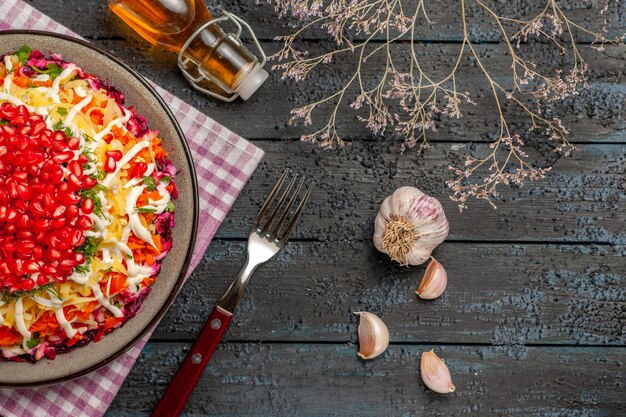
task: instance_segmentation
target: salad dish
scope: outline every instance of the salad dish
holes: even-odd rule
[[[6,360],[35,362],[45,357],[49,359],[92,341],[97,342],[134,316],[159,274],[161,263],[171,248],[177,190],[175,180],[176,170],[162,146],[162,138],[132,106],[125,107],[123,93],[103,80],[56,54],[48,56],[24,44],[19,50],[7,53],[0,60],[0,361]]]
[[[194,251],[199,208],[195,169],[184,135],[168,105],[147,80],[112,55],[87,42],[59,34],[28,30],[0,31],[0,111],[0,387],[28,387],[61,382],[92,372],[118,358],[117,367],[127,362],[125,352],[142,341],[167,310],[182,287]]]

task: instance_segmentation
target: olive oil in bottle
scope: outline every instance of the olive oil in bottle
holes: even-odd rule
[[[259,88],[268,77],[268,73],[262,68],[265,62],[265,57],[255,37],[255,42],[263,57],[261,62],[239,41],[239,35],[242,26],[251,31],[247,24],[231,14],[224,12],[224,17],[215,20],[208,10],[203,0],[109,0],[109,5],[113,12],[117,15],[148,42],[179,54],[179,65],[184,74],[196,89],[226,101],[231,101],[238,96],[246,100]],[[217,22],[230,20],[238,27],[239,33],[235,34],[225,33]],[[206,82],[217,86],[218,90],[205,88],[202,84]],[[190,62],[196,65],[193,74],[188,66]]]

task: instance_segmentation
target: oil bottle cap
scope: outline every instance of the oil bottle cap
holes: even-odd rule
[[[269,76],[268,72],[263,69],[259,64],[256,64],[254,68],[249,72],[241,82],[239,86],[235,90],[243,100],[248,100],[265,81]]]

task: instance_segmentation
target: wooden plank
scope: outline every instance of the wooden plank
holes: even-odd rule
[[[624,392],[626,348],[549,348],[405,345],[392,345],[384,355],[374,361],[364,362],[356,357],[357,348],[353,345],[251,344],[227,344],[220,346],[185,409],[187,416],[360,416],[446,416],[469,415],[519,417],[554,417],[619,416],[626,407]],[[106,415],[112,417],[148,415],[181,361],[187,344],[149,343]],[[428,391],[419,377],[419,359],[422,351],[434,349],[446,360],[457,388],[455,393],[445,396]]]
[[[123,40],[97,40],[93,42],[111,52],[143,75],[168,88],[171,92],[242,136],[252,139],[297,139],[304,133],[314,132],[315,128],[289,125],[290,112],[293,108],[304,105],[336,91],[354,72],[354,56],[337,59],[332,65],[324,66],[307,81],[297,84],[280,80],[280,73],[272,72],[270,79],[248,102],[222,103],[198,93],[186,82],[176,65],[175,55],[138,41],[129,43]],[[623,116],[626,99],[626,91],[622,86],[626,61],[626,46],[611,48],[604,52],[593,51],[589,46],[581,46],[581,52],[591,63],[589,90],[557,104],[549,106],[550,117],[562,117],[565,125],[571,130],[570,140],[574,142],[598,142],[625,143],[626,139],[623,133],[626,128],[626,120]],[[491,141],[498,128],[499,120],[484,77],[471,60],[464,60],[458,79],[460,91],[472,91],[477,105],[462,105],[464,116],[460,119],[445,119],[438,123],[438,132],[428,134],[431,141]],[[448,44],[426,44],[416,48],[430,75],[443,77],[457,55],[459,46]],[[502,45],[479,45],[475,46],[486,59],[496,80],[504,85],[508,84],[510,61]],[[356,116],[361,114],[352,110],[346,104],[345,115],[339,118],[337,125],[339,133],[346,139],[372,139],[372,134]],[[528,117],[518,110],[511,108],[506,112],[511,128],[523,134],[528,127]],[[545,53],[542,48],[528,48],[528,53],[536,55],[539,65],[548,65],[552,74],[553,63],[561,59],[558,55]],[[379,57],[368,61],[369,67],[382,69],[367,76],[366,82],[374,83],[385,65]],[[311,53],[329,51],[327,45],[311,43]],[[263,43],[268,51],[277,51],[278,43]],[[313,116],[316,123],[326,123],[322,113]],[[387,138],[402,141],[389,131]],[[398,62],[406,62],[406,54]],[[349,95],[351,101],[355,95]]]
[[[121,36],[126,37],[131,33],[116,16],[104,5],[100,5],[96,13],[93,4],[76,0],[65,1],[56,5],[46,0],[33,0],[31,5],[84,36],[106,38]],[[271,40],[276,36],[291,33],[302,24],[292,18],[278,19],[273,6],[261,3],[227,0],[217,5],[210,2],[209,6],[217,16],[222,8],[238,15],[251,25],[260,39]],[[586,1],[576,0],[561,5],[570,19],[591,29],[598,30],[606,24],[609,36],[618,36],[626,31],[626,25],[620,9],[622,3],[610,1],[610,9],[605,13],[599,14],[605,2],[601,0]],[[458,3],[452,3],[447,7],[427,3],[427,8],[432,24],[428,24],[423,18],[416,27],[416,39],[428,41],[460,41],[462,37],[461,11]],[[475,42],[496,42],[502,39],[492,18],[475,2],[468,0],[466,8],[470,35]],[[523,19],[533,17],[547,4],[545,0],[508,2],[484,2],[505,17]],[[328,39],[329,35],[325,31],[318,29],[307,33],[307,37],[313,39]],[[593,38],[578,30],[575,35],[578,42],[592,42]],[[413,0],[404,2],[407,11],[414,6],[417,2]],[[359,34],[354,39],[363,39],[364,34]],[[76,20],[76,15],[89,17]]]
[[[359,142],[339,151],[324,151],[300,142],[265,142],[261,145],[266,152],[264,161],[235,203],[234,208],[218,232],[219,237],[244,238],[255,215],[282,169],[288,167],[313,179],[317,183],[305,215],[295,233],[295,237],[322,240],[370,240],[373,233],[373,221],[382,201],[400,186],[413,185],[440,199],[450,222],[450,240],[531,241],[626,243],[626,235],[622,226],[626,221],[625,145],[582,145],[573,157],[560,159],[544,180],[528,183],[521,189],[503,188],[502,201],[495,211],[484,202],[474,202],[460,215],[456,203],[448,199],[450,191],[444,181],[452,178],[447,169],[450,164],[460,165],[469,148],[479,154],[487,151],[487,145],[436,143],[421,156],[411,152],[401,155],[398,145],[390,142],[368,143]],[[543,149],[544,154],[551,155],[550,150]]]
[[[231,340],[356,342],[358,320],[353,311],[370,311],[381,316],[387,324],[393,341],[402,342],[520,344],[626,344],[626,276],[623,250],[606,247],[569,245],[472,244],[444,243],[433,254],[448,270],[449,286],[441,298],[431,301],[421,300],[414,294],[425,267],[403,268],[392,263],[385,255],[378,253],[370,242],[293,242],[277,257],[256,272],[226,338]],[[156,331],[155,337],[162,339],[193,340],[216,302],[235,276],[245,257],[245,242],[215,241]]]

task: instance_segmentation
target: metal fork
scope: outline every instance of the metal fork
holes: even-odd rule
[[[176,416],[180,414],[218,344],[230,323],[252,275],[258,266],[266,262],[276,255],[286,244],[300,218],[312,190],[312,185],[306,185],[306,178],[298,180],[297,175],[292,175],[289,181],[289,171],[286,170],[279,179],[254,220],[253,227],[248,239],[246,260],[243,267],[226,292],[219,301],[205,324],[198,338],[190,350],[153,412],[152,416],[164,417]],[[298,201],[297,209],[292,210]]]

